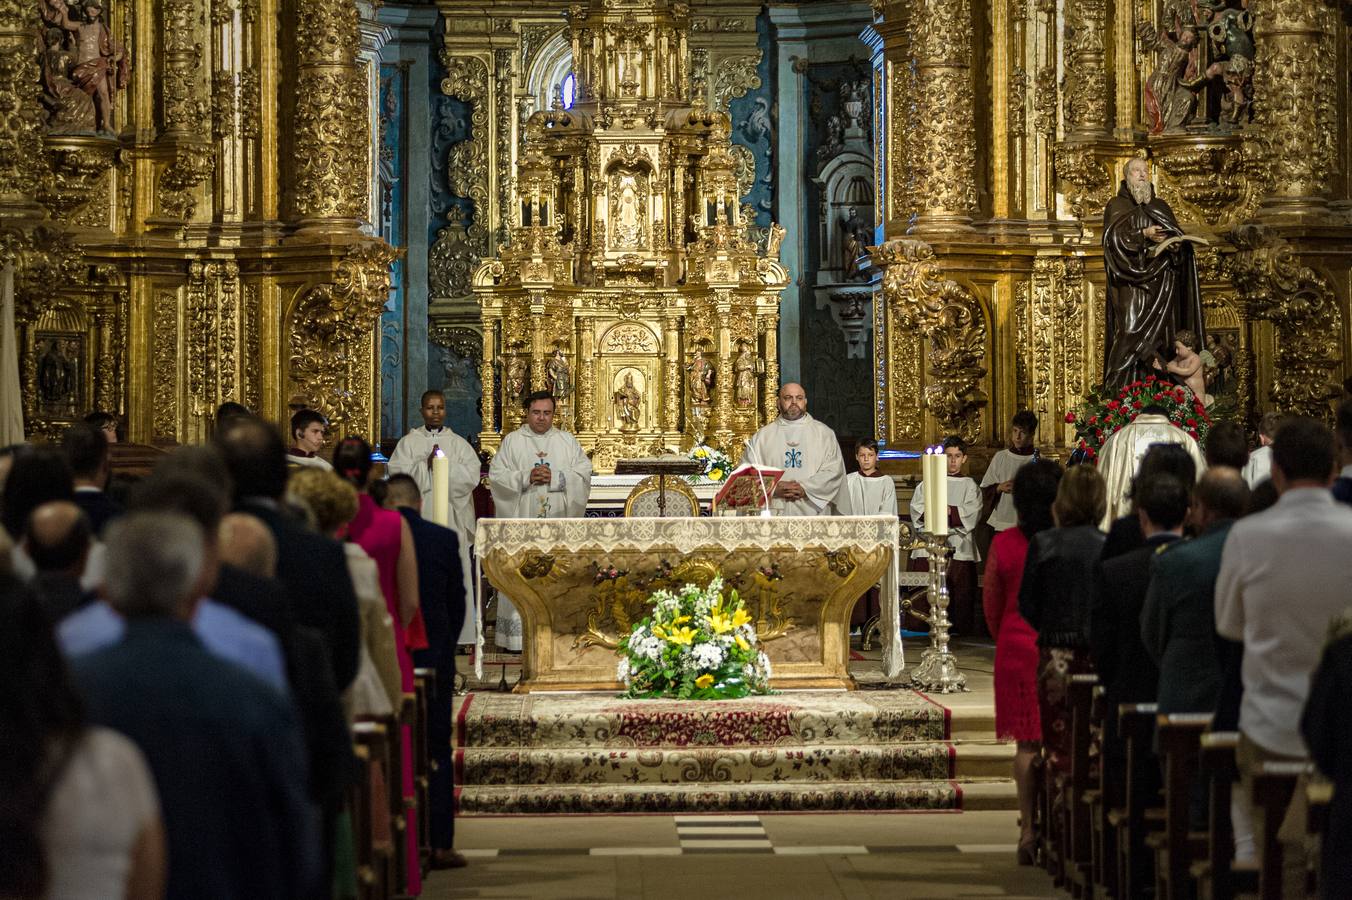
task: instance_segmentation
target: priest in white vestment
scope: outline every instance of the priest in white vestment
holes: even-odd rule
[[[1099,453],[1098,468],[1106,483],[1108,506],[1100,527],[1105,531],[1110,528],[1115,519],[1132,512],[1130,493],[1133,481],[1143,458],[1151,445],[1159,443],[1179,444],[1185,448],[1196,465],[1196,476],[1199,480],[1206,468],[1205,459],[1196,441],[1187,433],[1169,420],[1166,410],[1158,406],[1146,406],[1133,421],[1108,437]]]
[[[408,474],[418,483],[422,496],[422,509],[429,519],[433,518],[431,459],[438,449],[449,459],[449,508],[446,521],[457,533],[462,544],[472,546],[475,536],[476,520],[472,493],[480,482],[481,464],[479,457],[468,442],[444,425],[446,410],[444,396],[440,390],[428,390],[422,395],[420,411],[425,424],[401,437],[386,467],[391,474]]]
[[[549,392],[535,392],[526,397],[526,423],[505,437],[489,468],[489,480],[497,518],[582,518],[585,514],[592,473],[591,463],[574,436],[553,427],[555,400]],[[510,600],[499,592],[495,642],[504,649],[520,651],[522,647],[522,625],[520,615]]]
[[[808,414],[806,396],[801,384],[789,383],[781,387],[778,397],[779,417],[756,432],[748,442],[740,463],[782,469],[786,472],[777,485],[771,499],[772,510],[778,515],[797,516],[833,515],[844,483],[845,471],[837,437],[831,429]]]

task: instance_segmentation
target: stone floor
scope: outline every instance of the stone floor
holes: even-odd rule
[[[1041,869],[1018,866],[1015,861],[1016,813],[1000,811],[945,813],[745,815],[717,817],[613,816],[475,818],[457,825],[457,844],[471,860],[466,869],[432,873],[423,886],[426,900],[457,898],[529,898],[533,900],[623,898],[936,898],[1064,898]]]

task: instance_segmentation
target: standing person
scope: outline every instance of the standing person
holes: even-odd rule
[[[110,527],[106,591],[109,601],[127,621],[125,637],[118,643],[77,660],[73,665],[77,687],[89,710],[89,721],[121,732],[136,744],[150,764],[163,809],[169,864],[167,897],[171,900],[202,898],[293,898],[311,896],[319,870],[319,846],[314,811],[306,799],[307,773],[300,727],[288,699],[253,676],[208,651],[190,627],[209,574],[201,526],[179,514],[137,512]]]
[[[1216,423],[1208,433],[1203,455],[1207,467],[1222,466],[1242,471],[1246,468],[1250,457],[1246,436],[1243,428],[1239,423],[1227,420]]]
[[[978,616],[976,595],[977,579],[976,564],[981,558],[975,542],[974,532],[982,511],[982,494],[975,481],[960,473],[967,460],[965,443],[958,435],[951,435],[942,442],[947,463],[948,510],[929,513],[924,508],[924,481],[918,484],[910,502],[911,520],[917,530],[929,530],[929,515],[945,515],[949,524],[948,543],[952,550],[947,579],[950,594],[949,615],[954,633],[971,634],[976,630]],[[928,570],[928,553],[921,549],[912,552],[911,569],[921,571]]]
[[[1312,757],[1322,773],[1333,782],[1334,788],[1327,827],[1321,839],[1320,897],[1324,900],[1343,900],[1348,885],[1352,885],[1352,718],[1346,714],[1347,697],[1352,693],[1352,634],[1344,627],[1332,634],[1313,678],[1309,698],[1301,718],[1301,730]]]
[[[401,438],[389,460],[388,468],[389,474],[405,474],[411,476],[420,489],[422,509],[432,516],[432,460],[439,452],[449,459],[449,513],[447,521],[466,545],[473,545],[476,523],[473,492],[480,482],[481,460],[468,442],[444,425],[446,412],[444,395],[438,390],[428,390],[422,395],[420,410],[424,423]]]
[[[466,857],[454,850],[452,730],[452,706],[454,689],[456,644],[466,616],[468,590],[459,538],[455,531],[424,519],[421,515],[421,493],[416,482],[408,475],[394,475],[388,480],[385,505],[399,513],[412,531],[417,552],[420,606],[427,633],[428,647],[414,652],[414,663],[421,668],[429,668],[437,672],[433,695],[429,700],[428,748],[435,763],[431,770],[429,786],[431,865],[437,869],[465,867]]]
[[[96,410],[89,413],[82,419],[83,423],[91,426],[101,431],[110,445],[120,441],[118,433],[119,419],[111,413]]]
[[[332,470],[331,464],[318,455],[324,444],[327,433],[328,421],[323,415],[312,409],[302,409],[294,414],[290,421],[291,444],[287,452],[287,463],[293,467],[313,467],[328,471]]]
[[[1140,547],[1145,539],[1141,529],[1140,520],[1135,503],[1135,485],[1143,483],[1158,474],[1169,474],[1185,484],[1193,484],[1198,474],[1197,465],[1186,449],[1176,444],[1163,443],[1150,446],[1142,459],[1133,481],[1133,486],[1129,494],[1131,503],[1123,514],[1112,522],[1103,546],[1102,557],[1105,561]]]
[[[1345,504],[1352,504],[1352,397],[1342,400],[1337,409],[1335,417],[1335,435],[1338,447],[1340,471],[1332,486],[1332,492],[1336,500]]]
[[[1013,494],[1014,476],[1023,467],[1037,458],[1033,442],[1038,426],[1038,419],[1029,409],[1017,412],[1011,421],[1010,446],[997,452],[991,461],[980,484],[983,492],[983,504],[994,506],[986,521],[997,534],[1018,524]]]
[[[123,513],[125,509],[105,494],[110,474],[110,456],[109,443],[103,431],[91,425],[78,423],[68,428],[62,438],[61,449],[71,469],[75,494],[74,502],[85,512],[93,532],[96,536],[101,534],[108,523]]]
[[[1244,642],[1237,762],[1241,773],[1242,795],[1248,801],[1252,769],[1263,761],[1302,761],[1309,755],[1298,725],[1329,622],[1345,608],[1348,602],[1346,565],[1348,550],[1352,545],[1352,510],[1334,500],[1329,488],[1337,457],[1332,433],[1316,420],[1302,417],[1286,420],[1272,443],[1272,479],[1281,497],[1273,508],[1235,523],[1226,539],[1215,591],[1216,630],[1222,638]],[[1305,861],[1303,804],[1298,802],[1289,809],[1279,837],[1284,845],[1284,896],[1303,896]],[[1255,846],[1262,847],[1264,838],[1262,819],[1255,816]]]
[[[781,387],[778,397],[779,418],[760,428],[748,442],[740,463],[783,469],[785,473],[776,486],[771,499],[771,506],[777,514],[789,516],[832,515],[845,478],[844,465],[837,438],[829,427],[813,418],[807,411],[807,399],[801,384],[789,383]]]
[[[144,756],[131,740],[114,730],[89,725],[54,640],[50,622],[35,596],[13,579],[0,576],[0,685],[0,786],[0,833],[4,839],[0,858],[0,895],[9,898],[53,898],[83,900],[124,897],[128,900],[157,900],[163,896],[165,873],[165,838],[156,790]]]
[[[1242,470],[1243,477],[1251,490],[1271,475],[1271,445],[1283,421],[1283,416],[1276,412],[1266,412],[1260,419],[1258,427],[1259,446],[1251,452],[1248,461]]]
[[[1036,844],[1034,825],[1037,798],[1034,764],[1040,752],[1041,732],[1037,687],[1038,671],[1037,633],[1018,612],[1018,600],[1030,539],[1054,526],[1051,511],[1062,473],[1058,464],[1047,460],[1039,460],[1019,467],[1014,476],[1015,490],[1005,495],[1013,497],[1017,526],[999,532],[992,542],[986,568],[983,603],[987,625],[996,642],[994,672],[997,739],[1016,741],[1014,776],[1019,802],[1021,830],[1016,859],[1020,865],[1034,865]]]
[[[1071,467],[1060,480],[1051,513],[1056,527],[1040,532],[1030,541],[1019,596],[1019,613],[1038,634],[1039,660],[1038,695],[1043,741],[1048,766],[1047,783],[1052,785],[1054,772],[1070,773],[1071,714],[1064,682],[1069,675],[1093,672],[1088,650],[1088,611],[1104,537],[1097,527],[1106,505],[1106,486],[1095,468],[1085,465]]]
[[[878,445],[876,440],[869,438],[857,442],[855,449],[858,471],[847,474],[842,499],[842,513],[849,515],[888,515],[897,518],[898,510],[895,483],[878,469]],[[875,585],[855,605],[851,618],[851,629],[862,629],[867,622],[880,613],[879,590]]]
[[[548,392],[534,392],[525,397],[526,422],[515,431],[505,436],[490,466],[489,480],[497,516],[501,518],[581,518],[585,513],[592,473],[591,464],[574,436],[553,427],[555,400]],[[495,641],[500,647],[519,652],[522,647],[522,624],[520,615],[510,600],[499,592]]]
[[[1172,424],[1164,407],[1153,404],[1144,407],[1136,419],[1108,437],[1103,446],[1099,458],[1098,469],[1107,483],[1107,508],[1101,527],[1107,531],[1114,519],[1131,514],[1131,489],[1147,451],[1157,444],[1177,444],[1182,446],[1194,463],[1196,473],[1203,472],[1206,466],[1204,457],[1196,441],[1185,431]]]

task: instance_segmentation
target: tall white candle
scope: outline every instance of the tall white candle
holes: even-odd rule
[[[435,523],[449,527],[449,459],[439,447],[434,448],[434,455],[432,461],[432,507],[425,518]]]
[[[934,526],[930,530],[937,535],[945,535],[949,534],[948,519],[948,456],[941,450],[936,458],[936,477]]]
[[[937,483],[939,478],[936,465],[939,461],[931,448],[926,448],[924,458],[925,470],[923,474],[924,481],[925,531],[933,532],[933,524],[935,520],[937,496]]]

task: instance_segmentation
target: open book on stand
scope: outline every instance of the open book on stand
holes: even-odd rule
[[[714,497],[713,508],[716,512],[721,509],[764,508],[773,494],[776,484],[784,475],[783,469],[756,466],[752,464],[743,464],[734,469],[728,476],[724,484]]]
[[[1178,234],[1169,237],[1150,248],[1150,257],[1156,257],[1169,248],[1185,242],[1206,246],[1210,246],[1210,241],[1203,237],[1191,234]]]

